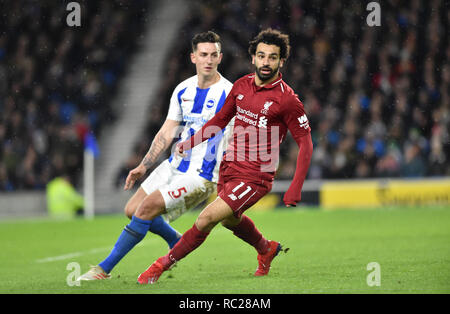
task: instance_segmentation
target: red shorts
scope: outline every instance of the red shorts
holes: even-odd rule
[[[219,178],[217,188],[218,196],[228,204],[232,209],[236,218],[240,217],[242,213],[253,205],[271,190],[272,186],[272,182],[257,176],[250,175],[229,166],[227,162],[222,162],[219,172]]]

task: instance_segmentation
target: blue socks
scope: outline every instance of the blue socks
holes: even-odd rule
[[[152,219],[150,224],[149,231],[155,234],[157,234],[161,236],[168,244],[170,249],[174,247],[178,240],[183,236],[174,229],[160,216],[159,216]]]
[[[110,273],[111,271],[124,256],[138,243],[143,239],[148,231],[152,232],[159,235],[165,239],[171,248],[176,244],[181,237],[181,235],[168,224],[164,220],[160,215],[152,220],[143,220],[136,217],[132,216],[131,222],[125,227],[111,252],[107,258],[98,265],[107,273]]]
[[[109,256],[102,262],[98,265],[108,274],[122,258],[138,243],[144,238],[149,228],[151,221],[146,220],[142,220],[132,215],[132,221],[125,227],[115,245]]]

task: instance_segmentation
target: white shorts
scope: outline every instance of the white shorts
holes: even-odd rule
[[[211,194],[216,191],[216,183],[207,180],[197,175],[183,173],[172,167],[167,159],[155,169],[141,185],[147,196],[158,189],[161,193],[165,201],[166,213],[162,215],[167,222],[172,222],[188,210],[194,208],[202,202],[208,199]]]

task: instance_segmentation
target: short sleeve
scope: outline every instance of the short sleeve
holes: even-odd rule
[[[181,89],[177,87],[172,94],[170,101],[168,112],[166,119],[177,121],[182,121],[183,117],[181,107],[181,96],[185,89]]]

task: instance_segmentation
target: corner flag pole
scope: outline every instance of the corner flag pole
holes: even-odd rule
[[[84,189],[83,196],[84,194],[84,217],[89,220],[93,220],[95,213],[94,182],[94,155],[88,150],[84,150],[84,174],[83,172]]]
[[[95,215],[95,182],[94,178],[95,168],[95,158],[97,158],[99,154],[99,150],[95,136],[91,133],[87,133],[85,137],[84,165],[83,177],[84,197],[84,217],[89,220],[93,219]]]

